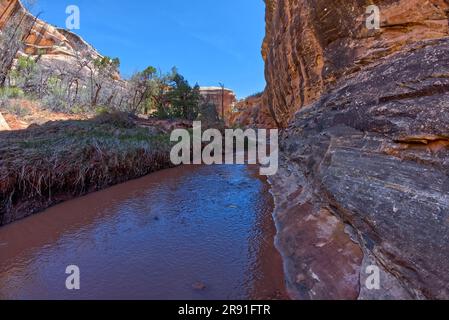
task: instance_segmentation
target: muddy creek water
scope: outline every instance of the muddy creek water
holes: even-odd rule
[[[253,299],[286,299],[281,259],[274,246],[275,230],[271,215],[273,204],[266,182],[257,175],[257,168],[245,166],[186,166],[155,173],[146,177],[52,207],[45,212],[7,226],[0,228],[0,299]],[[70,291],[66,289],[66,267],[74,264],[80,268],[80,290]]]

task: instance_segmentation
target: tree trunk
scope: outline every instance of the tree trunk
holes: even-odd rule
[[[95,93],[94,100],[93,98],[92,105],[90,106],[95,107],[97,105],[99,94],[102,88],[102,86],[97,84],[96,83],[97,89]]]

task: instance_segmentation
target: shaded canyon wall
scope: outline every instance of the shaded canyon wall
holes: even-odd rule
[[[447,1],[390,0],[376,1],[381,13],[381,30],[369,30],[366,26],[366,9],[373,1],[281,0],[266,0],[267,33],[263,46],[263,56],[266,62],[267,88],[263,94],[263,108],[283,130],[281,137],[281,161],[279,173],[271,178],[276,204],[275,216],[278,228],[278,247],[284,257],[288,285],[293,297],[302,299],[449,298],[449,59],[448,14],[449,5]],[[381,273],[381,290],[370,290],[365,284],[370,266],[378,267]]]

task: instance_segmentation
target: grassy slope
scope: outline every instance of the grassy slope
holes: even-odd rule
[[[150,135],[148,129],[137,127],[125,115],[104,115],[88,121],[69,121],[48,123],[42,126],[20,131],[0,133],[0,225],[25,217],[56,203],[138,177],[171,166],[169,155],[171,146],[167,135]]]

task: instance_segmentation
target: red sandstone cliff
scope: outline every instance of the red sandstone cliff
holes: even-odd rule
[[[4,28],[7,23],[13,20],[20,22],[20,26],[25,32],[24,37],[25,47],[23,51],[18,54],[35,55],[39,54],[43,56],[38,62],[52,68],[58,67],[62,70],[73,70],[77,72],[82,59],[92,61],[102,56],[79,36],[69,31],[55,27],[41,20],[29,13],[19,0],[0,0],[0,31]],[[85,68],[84,72],[88,75],[89,70]],[[115,75],[115,79],[119,79],[119,75]]]
[[[22,26],[27,27],[32,26],[32,30],[27,35],[25,40],[26,46],[25,53],[34,55],[39,52],[47,55],[72,57],[80,53],[88,54],[94,59],[100,56],[93,48],[78,36],[68,31],[54,27],[30,14],[24,7],[19,0],[0,0],[0,30],[4,27],[5,23],[10,20],[13,16],[17,16],[22,20]]]
[[[278,125],[284,128],[281,139],[281,159],[279,174],[271,178],[276,204],[275,216],[278,223],[278,247],[284,256],[288,284],[294,296],[302,299],[449,298],[449,251],[447,247],[449,230],[449,79],[448,1],[388,0],[376,1],[381,13],[381,30],[370,30],[365,26],[366,9],[373,1],[350,0],[340,1],[316,0],[267,0],[267,32],[263,47],[267,82],[262,109],[268,110]],[[381,272],[381,290],[369,290],[366,286],[367,266],[377,266]]]
[[[269,111],[265,106],[264,98],[264,94],[262,93],[256,95],[248,97],[244,99],[237,102],[235,106],[235,112],[231,116],[229,120],[230,124],[246,127],[275,128],[277,127]]]
[[[265,72],[267,84],[258,121],[268,125],[275,124],[285,128],[295,113],[303,107],[315,101],[340,77],[353,73],[385,56],[401,50],[406,45],[420,40],[440,38],[448,34],[447,11],[449,7],[447,1],[441,0],[426,1],[416,0],[399,1],[395,0],[375,1],[381,8],[381,31],[368,30],[365,26],[367,16],[366,8],[374,2],[357,0],[339,1],[273,0],[266,0],[266,35],[262,49],[262,54],[266,64]],[[250,107],[249,114],[254,112]]]
[[[220,118],[222,118],[223,113],[225,122],[225,123],[229,123],[233,113],[235,105],[237,101],[235,93],[231,90],[226,88],[216,87],[200,87],[200,93],[203,99],[203,103],[208,103],[214,105]]]

